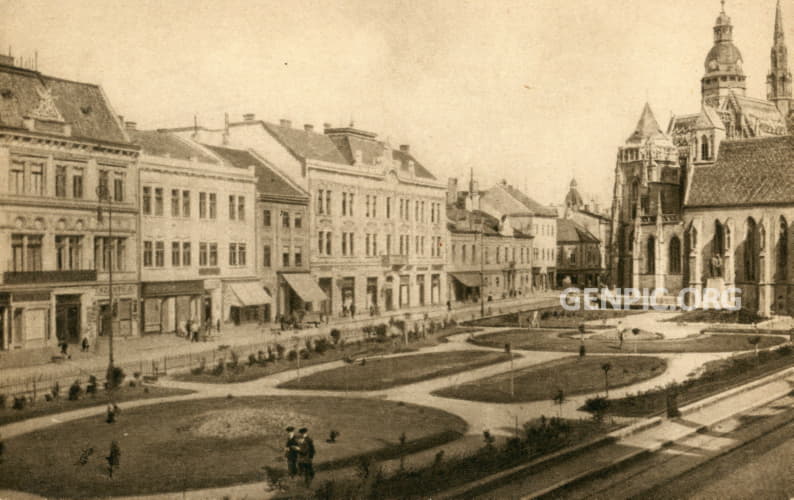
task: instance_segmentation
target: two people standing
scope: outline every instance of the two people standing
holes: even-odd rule
[[[315,447],[312,438],[308,436],[308,428],[301,428],[296,436],[294,432],[295,428],[290,426],[285,430],[289,433],[285,448],[285,455],[288,465],[288,473],[292,479],[299,474],[304,480],[306,487],[309,487],[315,475],[313,464],[313,459],[315,455]]]

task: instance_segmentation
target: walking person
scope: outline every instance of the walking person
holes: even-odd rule
[[[284,450],[285,452],[285,458],[287,459],[288,473],[290,478],[294,478],[298,473],[298,467],[297,463],[299,450],[298,440],[295,435],[294,427],[290,426],[286,428],[288,435]]]
[[[198,321],[192,321],[191,326],[191,341],[194,342],[199,342],[199,325]]]
[[[304,480],[306,488],[309,488],[314,477],[315,473],[313,466],[313,459],[315,455],[315,449],[313,441],[308,435],[308,428],[303,428],[299,430],[298,446],[299,450],[298,457],[298,465],[300,473]]]

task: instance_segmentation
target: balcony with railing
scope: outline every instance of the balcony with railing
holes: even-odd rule
[[[3,282],[6,284],[18,284],[22,285],[69,282],[89,282],[97,280],[97,270],[65,270],[63,271],[8,271],[3,273]]]

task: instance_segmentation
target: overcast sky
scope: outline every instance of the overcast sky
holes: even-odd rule
[[[194,113],[202,126],[221,126],[224,111],[236,118],[249,111],[271,121],[289,117],[297,127],[304,123],[345,125],[353,118],[356,126],[373,131],[397,145],[405,143],[441,180],[449,176],[467,177],[472,166],[484,186],[504,178],[545,203],[561,203],[573,174],[582,189],[609,201],[617,148],[631,134],[647,96],[663,128],[671,115],[697,112],[700,100],[699,86],[705,56],[712,45],[712,27],[721,7],[718,0],[544,0],[266,1],[240,0],[74,1],[0,0],[0,48],[11,46],[15,56],[39,54],[39,69],[46,74],[102,84],[117,112],[145,127],[192,125]],[[727,0],[726,11],[733,18],[735,42],[744,56],[749,95],[764,98],[776,0]],[[794,1],[783,0],[788,40],[794,50]]]

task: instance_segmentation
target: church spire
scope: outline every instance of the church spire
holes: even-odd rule
[[[785,34],[783,24],[783,18],[780,0],[778,0],[776,10],[773,45],[771,51],[771,62],[770,71],[767,77],[767,99],[775,103],[782,116],[787,117],[791,110],[792,94],[792,75],[789,70],[788,61],[788,54],[787,47],[785,43]]]
[[[733,44],[733,26],[730,18],[725,11],[725,4],[724,0],[721,3],[721,10],[713,27],[714,39],[714,44],[706,57],[705,64],[705,73],[701,81],[703,103],[717,109],[732,92],[744,96],[746,89],[746,77],[743,72],[743,60],[740,50]]]

